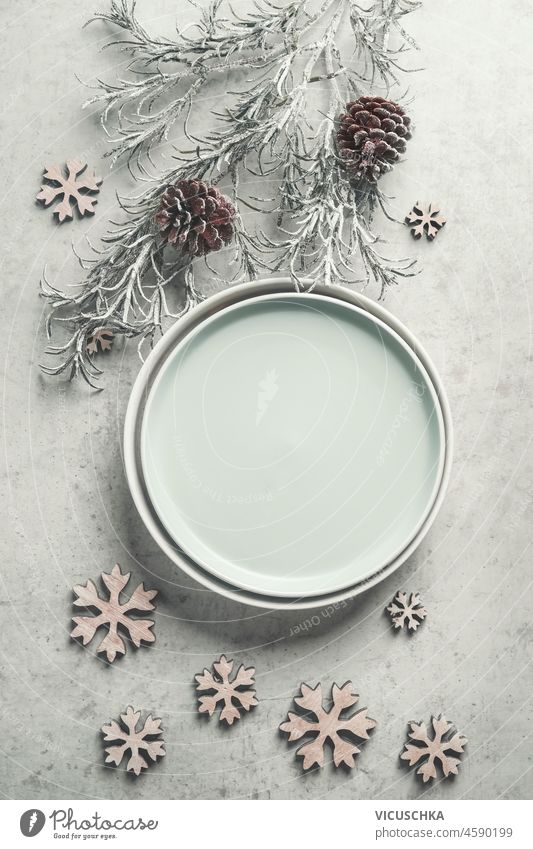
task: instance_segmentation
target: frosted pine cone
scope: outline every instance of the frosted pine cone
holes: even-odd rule
[[[162,197],[160,206],[155,218],[165,242],[177,248],[181,248],[194,256],[204,255],[220,249],[233,238],[233,222],[236,212],[231,201],[215,187],[211,186],[200,180],[180,180],[174,185],[168,186]]]
[[[346,113],[340,116],[337,140],[340,156],[344,159],[349,172],[353,175],[374,182],[384,173],[390,170],[406,148],[406,141],[411,138],[410,125],[410,118],[405,115],[403,108],[393,102],[380,97],[361,96],[357,101],[346,104]]]

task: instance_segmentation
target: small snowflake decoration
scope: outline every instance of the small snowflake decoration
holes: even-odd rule
[[[69,636],[74,639],[81,638],[84,646],[88,644],[101,626],[108,628],[108,632],[98,647],[96,651],[106,653],[108,662],[113,662],[118,654],[125,654],[126,648],[124,641],[118,632],[119,626],[127,632],[133,644],[138,648],[142,642],[151,643],[156,639],[151,629],[154,625],[154,620],[134,618],[130,615],[134,611],[149,611],[155,609],[152,599],[157,595],[157,590],[146,590],[143,583],[138,585],[129,599],[121,602],[120,596],[129,581],[131,573],[122,574],[118,563],[110,573],[102,573],[101,579],[109,591],[109,600],[101,598],[94,583],[89,579],[85,585],[77,585],[72,589],[77,597],[73,602],[75,606],[98,610],[97,615],[73,617],[74,628]]]
[[[403,751],[400,756],[401,760],[407,761],[410,766],[421,764],[415,772],[422,777],[425,783],[437,777],[437,762],[439,763],[444,777],[457,774],[460,759],[446,754],[450,752],[462,754],[468,739],[457,732],[452,725],[443,715],[431,718],[434,735],[432,739],[425,723],[421,722],[410,722],[409,738],[414,741],[414,745],[406,743]]]
[[[122,725],[114,720],[100,728],[106,742],[112,741],[117,742],[121,741],[119,745],[109,746],[104,750],[107,756],[105,762],[119,766],[128,750],[130,754],[126,769],[138,776],[142,770],[147,769],[150,763],[140,754],[141,750],[154,762],[160,757],[164,757],[166,753],[163,747],[161,719],[155,718],[150,714],[137,730],[137,726],[141,717],[141,713],[134,711],[133,707],[129,706],[124,714],[119,715]]]
[[[446,224],[446,220],[440,213],[440,208],[439,204],[433,202],[428,205],[427,209],[417,202],[413,207],[411,212],[406,216],[405,223],[411,227],[411,234],[416,239],[420,239],[425,232],[428,241],[433,241],[440,230]]]
[[[407,631],[412,632],[416,631],[419,625],[425,618],[427,614],[427,609],[421,605],[419,593],[411,593],[410,596],[404,592],[399,591],[396,595],[391,603],[387,608],[387,611],[390,615],[395,629],[402,629],[406,627]]]
[[[342,714],[349,708],[356,704],[359,698],[354,690],[352,682],[348,681],[343,686],[333,685],[331,692],[332,705],[329,711],[324,709],[321,683],[313,689],[303,682],[301,686],[301,695],[294,698],[296,705],[304,710],[303,714],[289,712],[287,721],[281,724],[280,731],[289,734],[289,742],[297,740],[308,734],[314,734],[314,739],[297,749],[296,756],[303,758],[303,770],[309,769],[315,765],[324,766],[324,749],[327,741],[333,748],[333,761],[336,768],[343,764],[352,769],[355,764],[355,756],[361,752],[353,739],[364,740],[369,739],[368,731],[376,726],[376,721],[368,717],[366,707],[348,716]]]
[[[222,706],[219,717],[219,721],[224,721],[229,725],[241,718],[240,708],[248,711],[258,704],[255,692],[251,687],[254,683],[255,667],[245,668],[242,664],[232,677],[234,660],[227,660],[223,654],[218,661],[213,663],[212,671],[205,669],[203,673],[195,676],[196,686],[196,691],[210,694],[199,697],[199,712],[212,716],[220,702]]]
[[[62,195],[62,199],[54,206],[53,212],[61,224],[66,218],[73,219],[73,207],[71,203],[71,199],[81,216],[94,213],[94,206],[98,201],[88,193],[98,193],[102,178],[96,176],[95,172],[86,171],[87,164],[74,159],[67,161],[66,166],[67,177],[64,174],[62,168],[58,165],[47,166],[44,171],[44,180],[49,182],[41,185],[41,190],[35,198],[48,207]]]
[[[99,349],[103,352],[103,351],[112,349],[113,339],[113,333],[111,330],[104,328],[96,328],[89,336],[87,341],[86,350],[89,355],[95,355]]]

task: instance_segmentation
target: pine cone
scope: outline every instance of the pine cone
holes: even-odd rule
[[[194,256],[204,255],[221,248],[233,238],[233,222],[236,211],[231,201],[215,187],[208,185],[200,180],[181,180],[167,187],[161,199],[161,203],[155,218],[165,242],[177,248],[181,248]]]
[[[351,174],[357,177],[362,177],[373,183],[384,173],[390,170],[406,148],[406,141],[411,138],[410,127],[410,118],[406,116],[402,107],[393,102],[380,97],[361,96],[357,101],[346,104],[347,113],[340,116],[337,140],[339,152]]]

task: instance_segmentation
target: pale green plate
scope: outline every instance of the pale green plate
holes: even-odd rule
[[[165,527],[182,550],[211,573],[237,587],[272,596],[309,596],[335,591],[370,577],[394,559],[411,542],[432,507],[442,475],[445,443],[441,409],[432,384],[416,355],[394,331],[370,314],[347,303],[314,294],[267,295],[237,303],[205,320],[177,345],[161,369],[146,404],[141,436],[142,467],[150,499]]]

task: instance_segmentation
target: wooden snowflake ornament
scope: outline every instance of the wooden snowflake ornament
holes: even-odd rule
[[[405,627],[408,632],[414,632],[425,618],[427,614],[427,609],[421,605],[419,593],[413,593],[409,596],[407,593],[399,591],[387,608],[387,611],[390,615],[395,629],[402,629]]]
[[[99,350],[103,352],[112,348],[114,333],[110,330],[103,327],[99,328],[96,328],[88,337],[86,348],[88,354],[92,356],[96,354]]]
[[[449,755],[448,752],[459,754],[463,753],[467,738],[457,732],[452,725],[443,715],[431,718],[433,736],[432,738],[424,722],[410,722],[408,736],[415,744],[406,743],[400,757],[401,761],[407,761],[410,767],[421,763],[415,774],[422,776],[424,783],[437,778],[437,763],[439,763],[444,778],[457,774],[460,759]]]
[[[69,636],[74,639],[81,638],[84,647],[90,642],[100,627],[106,627],[108,631],[96,651],[106,653],[108,662],[113,662],[117,656],[126,654],[126,645],[119,632],[119,628],[126,632],[133,644],[138,648],[142,642],[151,643],[156,639],[151,630],[155,620],[136,618],[130,614],[134,612],[149,611],[156,609],[151,600],[157,595],[157,590],[147,590],[142,582],[128,599],[121,601],[120,597],[129,581],[131,573],[122,574],[118,563],[110,573],[102,573],[101,578],[110,594],[108,599],[100,597],[94,583],[89,579],[85,585],[78,585],[73,588],[76,598],[73,603],[76,607],[82,607],[97,611],[97,615],[73,617],[74,628]]]
[[[126,766],[127,771],[132,772],[137,776],[150,765],[140,752],[144,752],[153,763],[160,757],[164,757],[166,753],[163,747],[161,719],[153,718],[151,714],[137,728],[141,715],[140,711],[135,711],[130,705],[124,714],[120,714],[120,722],[113,720],[107,725],[102,726],[101,731],[106,742],[115,741],[118,745],[106,747],[105,752],[107,756],[105,762],[119,766],[127,752],[130,751],[130,757]]]
[[[195,675],[196,690],[201,693],[209,693],[198,698],[199,713],[207,713],[211,718],[220,703],[221,708],[219,720],[231,725],[242,716],[241,710],[248,711],[258,704],[255,692],[251,687],[254,683],[255,667],[245,668],[242,664],[233,675],[234,660],[227,660],[223,654],[218,661],[213,663],[212,670],[204,669],[203,674]]]
[[[66,177],[60,165],[48,165],[44,170],[44,177],[45,183],[41,185],[41,190],[36,197],[38,201],[43,202],[45,207],[49,206],[62,195],[62,199],[54,206],[53,212],[61,224],[66,218],[73,219],[73,208],[77,208],[79,215],[94,214],[94,206],[98,201],[88,193],[98,193],[102,178],[96,176],[95,172],[86,171],[87,164],[72,158],[66,162]],[[74,207],[70,204],[72,199]]]
[[[368,716],[366,707],[349,715],[344,714],[346,710],[356,704],[359,698],[355,692],[352,682],[348,681],[340,687],[336,684],[332,685],[331,696],[332,705],[329,711],[323,707],[322,687],[320,683],[313,689],[303,682],[300,689],[301,694],[294,699],[295,704],[303,710],[298,714],[289,712],[287,721],[280,725],[280,731],[289,735],[289,742],[297,740],[308,734],[313,735],[313,739],[297,749],[296,756],[303,758],[303,769],[307,770],[316,765],[322,768],[325,758],[325,744],[329,743],[333,749],[333,761],[336,768],[343,764],[349,768],[355,767],[355,757],[361,751],[355,741],[369,740],[368,732],[378,724]]]
[[[417,202],[405,219],[405,223],[411,227],[411,235],[416,239],[420,239],[424,233],[429,241],[433,241],[440,230],[446,225],[446,220],[440,213],[440,205],[434,202],[430,203],[426,209]]]

